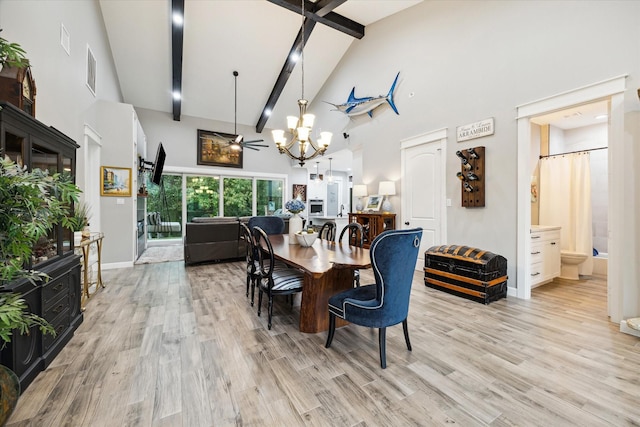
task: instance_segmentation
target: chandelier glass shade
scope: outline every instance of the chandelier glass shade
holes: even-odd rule
[[[286,154],[291,158],[297,160],[301,167],[308,160],[325,153],[330,144],[332,136],[332,132],[320,132],[320,136],[315,142],[312,138],[312,131],[315,119],[315,115],[306,113],[308,102],[304,97],[304,50],[305,42],[304,37],[305,31],[304,27],[305,23],[304,0],[302,0],[302,27],[301,31],[302,35],[301,54],[302,95],[298,102],[299,116],[287,116],[287,127],[289,135],[285,136],[285,130],[273,130],[272,135],[277,148],[281,154]]]

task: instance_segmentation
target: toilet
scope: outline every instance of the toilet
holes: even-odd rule
[[[560,278],[570,280],[579,280],[579,265],[586,261],[588,256],[587,254],[575,252],[567,251],[562,250],[561,253],[561,271]]]

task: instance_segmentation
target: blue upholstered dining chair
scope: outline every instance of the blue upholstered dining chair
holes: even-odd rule
[[[248,224],[249,229],[253,230],[256,226],[261,228],[267,235],[283,234],[285,229],[285,223],[282,217],[275,216],[254,216],[249,219]]]
[[[339,317],[351,323],[368,327],[379,328],[379,346],[381,367],[386,369],[386,327],[395,325],[402,322],[407,349],[411,352],[411,347],[407,325],[408,310],[413,276],[422,234],[422,228],[405,230],[390,230],[377,235],[370,247],[371,263],[375,279],[374,284],[352,288],[332,296],[329,300],[329,331],[325,347],[329,348],[332,342],[335,330],[335,318]]]
[[[304,276],[302,272],[296,269],[288,267],[278,267],[274,255],[271,243],[266,232],[259,227],[253,227],[253,233],[254,241],[257,249],[259,262],[259,277],[257,286],[259,290],[258,311],[258,316],[260,316],[263,296],[266,292],[268,299],[268,328],[270,331],[272,324],[273,300],[274,296],[282,295],[291,296],[296,293],[302,291],[304,280]]]

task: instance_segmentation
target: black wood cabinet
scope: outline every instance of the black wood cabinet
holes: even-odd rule
[[[25,300],[30,311],[50,322],[56,331],[56,336],[43,336],[35,326],[28,335],[24,335],[14,332],[12,339],[0,353],[0,363],[12,369],[19,378],[22,391],[30,384],[40,371],[46,368],[71,338],[74,332],[82,322],[80,278],[80,257],[73,252],[73,233],[59,225],[36,244],[28,267],[49,274],[50,280],[35,285],[25,280],[17,281],[0,286],[0,292],[12,292],[20,294]],[[8,157],[31,170],[35,168],[46,169],[51,173],[69,173],[75,178],[76,152],[78,145],[71,139],[54,128],[47,126],[10,104],[0,102],[0,155]]]

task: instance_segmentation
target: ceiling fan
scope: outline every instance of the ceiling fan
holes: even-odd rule
[[[260,149],[255,147],[268,147],[268,145],[262,144],[256,144],[265,140],[260,139],[245,141],[243,139],[243,135],[237,134],[237,78],[239,74],[237,71],[233,71],[234,79],[235,90],[234,95],[235,100],[234,121],[234,135],[237,136],[233,139],[229,139],[229,138],[214,132],[213,134],[222,139],[227,141],[231,149],[236,150],[241,150],[244,148],[248,148],[257,151]]]

